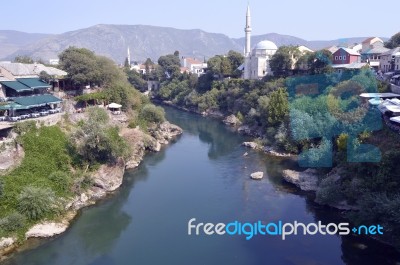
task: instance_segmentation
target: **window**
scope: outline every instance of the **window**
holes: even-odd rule
[[[335,60],[338,60],[338,56],[335,56]]]
[[[342,56],[339,56],[339,60],[342,60]]]
[[[343,56],[343,60],[346,60],[346,56]]]

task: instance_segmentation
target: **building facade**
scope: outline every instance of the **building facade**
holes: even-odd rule
[[[383,73],[390,72],[400,71],[400,47],[398,47],[381,54],[380,57],[380,68]]]
[[[333,65],[346,64],[358,63],[361,62],[361,55],[357,52],[352,49],[341,47],[343,48],[339,48],[336,52],[333,53],[332,59],[332,63]]]
[[[205,73],[205,69],[207,68],[207,63],[203,62],[200,61],[194,58],[186,57],[182,57],[181,59],[181,73],[183,69],[182,68],[184,68],[189,72],[193,74],[195,74],[199,76]]]

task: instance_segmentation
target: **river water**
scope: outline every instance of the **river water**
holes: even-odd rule
[[[72,264],[121,265],[128,264],[151,265],[196,265],[205,264],[256,265],[260,264],[285,265],[355,264],[372,265],[394,264],[400,257],[393,249],[370,239],[352,236],[297,235],[288,237],[284,242],[279,236],[256,236],[247,241],[245,236],[215,235],[188,235],[188,221],[195,217],[197,222],[255,222],[259,220],[266,222],[292,222],[296,220],[305,223],[322,221],[326,223],[343,221],[335,211],[314,204],[312,195],[300,192],[291,185],[284,183],[281,178],[281,170],[287,168],[296,168],[296,162],[292,160],[274,159],[258,152],[246,149],[240,145],[246,138],[235,133],[218,121],[166,107],[167,119],[185,129],[183,135],[160,152],[148,154],[138,168],[126,173],[123,186],[113,195],[94,206],[82,210],[79,216],[66,233],[54,239],[43,241],[35,248],[21,251],[6,261],[5,264],[41,265],[52,264],[68,265]],[[250,179],[249,174],[255,171],[264,171],[264,179],[256,181]],[[249,155],[243,156],[246,151]]]

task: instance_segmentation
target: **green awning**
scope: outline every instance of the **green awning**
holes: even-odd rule
[[[44,106],[50,104],[56,104],[62,102],[62,100],[54,96],[49,94],[44,94],[46,95],[39,95],[22,97],[18,97],[13,99],[16,103],[30,108],[35,107]]]
[[[1,84],[14,90],[17,92],[27,91],[31,91],[34,89],[30,87],[23,84],[23,83],[16,81],[0,81]]]
[[[0,106],[0,110],[8,110],[12,109],[17,110],[25,110],[29,108],[25,106],[23,106],[14,102],[9,102],[9,103],[1,105]]]
[[[42,88],[48,88],[52,87],[50,85],[46,83],[41,81],[40,79],[36,78],[17,78],[17,81],[33,89]]]

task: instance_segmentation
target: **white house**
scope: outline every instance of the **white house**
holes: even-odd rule
[[[181,65],[182,69],[185,68],[191,73],[193,74],[197,74],[199,76],[202,74],[204,74],[205,70],[207,67],[207,63],[203,62],[200,61],[194,58],[186,57],[182,57],[181,60]]]

